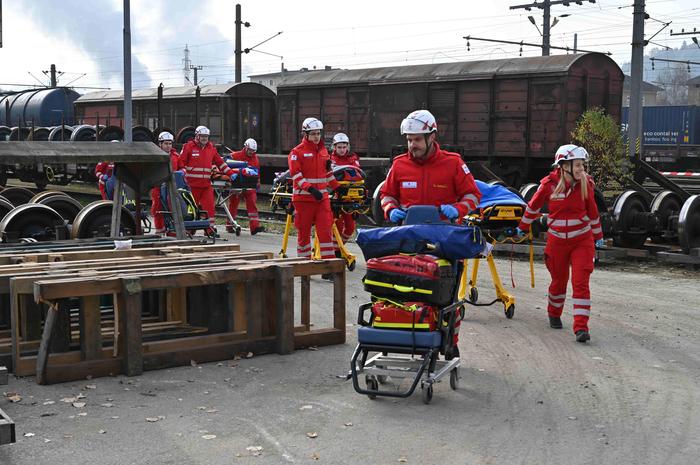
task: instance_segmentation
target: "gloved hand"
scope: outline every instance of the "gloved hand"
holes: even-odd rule
[[[443,215],[449,219],[456,219],[459,215],[458,209],[453,206],[448,204],[444,204],[440,206],[440,211]]]
[[[101,181],[106,183],[109,178],[109,176],[105,174],[101,176]]]
[[[317,201],[321,201],[323,198],[323,194],[321,191],[314,187],[310,187],[308,190],[308,191]]]
[[[394,223],[398,223],[406,217],[406,212],[402,210],[399,208],[395,208],[390,211],[389,216],[390,221]]]
[[[230,176],[230,181],[233,182],[235,181],[238,176],[238,175],[239,174],[235,173]]]
[[[599,240],[595,240],[595,248],[598,249],[605,249],[606,247],[604,240],[605,239],[597,239]]]
[[[245,176],[258,176],[259,173],[257,169],[253,168],[245,167],[242,171]]]
[[[527,233],[518,227],[517,226],[515,231],[517,236],[519,237],[523,237],[527,235]]]

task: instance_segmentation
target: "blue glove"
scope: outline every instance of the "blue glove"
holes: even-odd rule
[[[406,212],[402,210],[399,208],[395,208],[390,211],[389,216],[390,221],[394,223],[398,223],[406,217]]]
[[[517,226],[515,231],[517,236],[522,237],[526,236],[527,234],[526,232],[522,230],[518,227]]]
[[[233,182],[235,181],[238,176],[239,175],[235,173],[230,176],[230,181]]]
[[[448,204],[445,204],[440,206],[440,210],[443,215],[449,219],[456,219],[459,215],[459,213],[457,209],[453,206]]]
[[[606,248],[606,246],[604,240],[605,239],[597,239],[599,240],[595,240],[595,248],[598,249],[602,249]]]
[[[105,174],[101,176],[102,183],[103,182],[107,182],[107,181],[109,178],[109,176]]]
[[[243,170],[242,171],[245,176],[258,176],[258,170],[254,168],[243,168]]]

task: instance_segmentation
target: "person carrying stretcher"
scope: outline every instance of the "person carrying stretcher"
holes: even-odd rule
[[[434,116],[428,110],[416,110],[408,115],[401,123],[401,134],[406,136],[408,151],[394,158],[383,187],[380,191],[380,203],[386,218],[395,223],[401,222],[406,216],[406,208],[416,205],[432,205],[439,207],[442,219],[458,221],[463,217],[478,207],[481,198],[481,194],[469,169],[458,154],[442,150],[437,142],[437,124]],[[455,349],[457,341],[457,327],[455,333]],[[458,349],[455,355],[459,356]]]

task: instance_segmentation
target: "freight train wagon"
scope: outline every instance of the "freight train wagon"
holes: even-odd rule
[[[279,147],[284,154],[298,143],[301,121],[308,116],[317,116],[324,122],[326,142],[337,132],[348,132],[354,151],[366,156],[389,156],[402,150],[405,143],[399,132],[400,121],[412,110],[426,108],[435,114],[438,122],[439,142],[460,153],[468,160],[486,160],[494,171],[514,186],[537,179],[547,171],[557,146],[570,142],[570,134],[581,114],[591,107],[603,107],[616,121],[620,121],[623,73],[615,62],[602,53],[577,54],[351,70],[320,70],[289,75],[278,86]]]

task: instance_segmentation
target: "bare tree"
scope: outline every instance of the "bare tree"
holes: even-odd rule
[[[690,77],[686,67],[681,64],[674,64],[673,66],[659,72],[658,79],[655,83],[664,89],[658,99],[660,105],[688,105],[688,91],[687,82]]]

